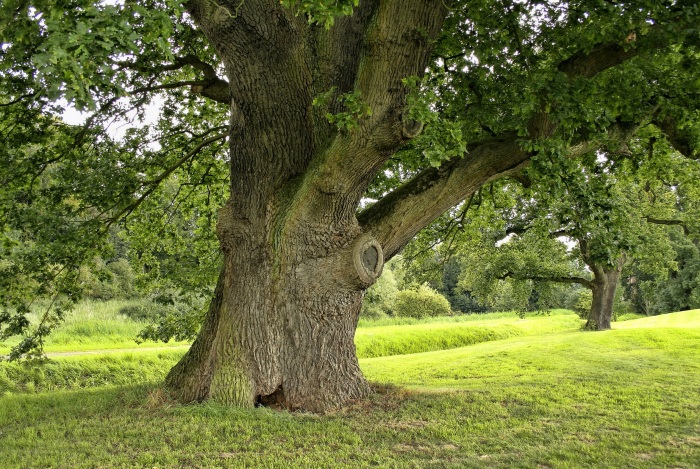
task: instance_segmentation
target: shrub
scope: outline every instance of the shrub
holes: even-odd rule
[[[91,266],[83,266],[80,271],[80,275],[79,280],[82,286],[83,293],[89,298],[103,300],[122,299],[133,298],[135,294],[133,283],[134,281],[134,275],[130,265],[126,259],[120,258],[112,262],[107,263],[99,257],[95,257]]]
[[[578,297],[575,304],[573,310],[583,319],[587,319],[591,309],[592,303],[592,291],[587,288],[583,288],[578,291]]]
[[[377,319],[386,315],[390,314],[393,310],[398,290],[396,280],[393,271],[389,269],[385,269],[381,277],[366,291],[361,310],[361,317],[368,319]]]
[[[394,309],[394,314],[397,316],[419,318],[434,316],[452,315],[452,312],[448,300],[436,291],[426,285],[422,285],[415,289],[404,290],[397,293]]]

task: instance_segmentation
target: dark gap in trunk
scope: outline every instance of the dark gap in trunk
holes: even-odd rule
[[[367,270],[375,273],[378,262],[379,256],[378,250],[374,246],[370,246],[363,254],[363,258],[362,259],[363,263]]]
[[[266,395],[258,395],[255,400],[255,407],[266,407],[279,410],[286,409],[288,408],[286,399],[281,384],[273,393]]]

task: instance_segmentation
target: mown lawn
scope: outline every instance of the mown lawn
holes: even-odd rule
[[[105,357],[70,357],[59,360],[80,369],[82,363],[104,366],[112,360],[132,369],[131,384],[49,392],[7,392],[0,399],[0,467],[486,467],[645,467],[700,468],[700,311],[632,321],[603,333],[573,331],[523,335],[450,350],[361,360],[361,366],[378,393],[344,411],[322,416],[259,409],[251,410],[230,409],[211,403],[183,406],[167,402],[156,385],[157,379],[177,357],[176,351],[143,352]],[[139,361],[147,362],[139,384]],[[119,367],[112,368],[115,378],[122,375]]]

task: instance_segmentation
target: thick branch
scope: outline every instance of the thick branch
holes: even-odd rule
[[[406,126],[410,122],[403,122],[402,115],[405,110],[405,98],[408,91],[403,83],[404,79],[411,76],[422,77],[431,56],[433,40],[439,35],[447,10],[447,2],[437,2],[422,0],[395,0],[380,2],[375,18],[366,34],[363,56],[361,61],[355,88],[372,110],[372,116],[363,123],[364,137],[371,137],[370,144],[381,149],[389,149],[394,150],[405,140]]]
[[[548,276],[524,275],[519,275],[509,271],[497,278],[503,280],[510,277],[520,280],[530,280],[551,282],[567,284],[578,284],[590,289],[594,288],[592,281],[582,277]]]
[[[605,70],[620,64],[639,54],[638,50],[630,47],[626,48],[618,44],[610,43],[596,45],[590,52],[580,51],[558,65],[558,70],[564,73],[570,78],[574,78],[578,76],[590,78]]]
[[[598,44],[590,52],[579,51],[560,63],[556,69],[565,74],[571,80],[581,77],[589,79],[606,70],[624,62],[639,54],[638,49],[628,48],[612,43]],[[544,96],[538,113],[533,116],[528,124],[528,130],[530,138],[541,139],[551,136],[557,128],[557,123],[552,121],[548,112],[547,97]]]
[[[700,149],[694,147],[694,142],[692,137],[688,132],[683,129],[680,129],[675,119],[668,115],[664,116],[659,116],[652,121],[665,135],[673,147],[680,153],[686,157],[692,159],[700,159]]]
[[[691,233],[686,222],[682,220],[670,219],[659,219],[647,216],[648,217],[643,217],[646,221],[648,223],[660,225],[673,226],[681,226],[683,229],[685,235],[687,236]]]
[[[439,168],[431,168],[423,171],[415,177],[361,213],[358,218],[365,231],[371,232],[382,245],[387,259],[398,253],[409,240],[421,229],[443,213],[476,191],[484,184],[517,168],[529,159],[531,155],[521,149],[515,134],[507,134],[481,143],[473,148],[462,158],[456,158],[444,164]]]
[[[447,11],[446,2],[435,2],[423,0],[391,0],[380,2],[364,34],[364,43],[360,46],[361,55],[358,61],[354,88],[362,101],[371,111],[371,115],[358,116],[358,127],[350,132],[340,132],[325,152],[317,157],[321,162],[314,181],[309,183],[320,188],[331,186],[333,191],[345,199],[342,203],[355,206],[376,173],[387,159],[407,141],[418,134],[423,126],[405,117],[408,88],[402,83],[406,77],[423,75],[431,55],[433,41],[439,34]]]
[[[483,142],[473,146],[464,158],[456,158],[444,164],[439,169],[429,168],[361,213],[358,218],[364,229],[372,232],[382,244],[387,256],[394,256],[421,229],[447,210],[475,192],[482,185],[489,181],[505,175],[520,174],[532,155],[522,150],[515,134],[506,134]],[[608,129],[607,139],[622,142],[627,141],[640,126],[624,123],[616,123]],[[569,148],[569,157],[577,157],[600,147],[600,141],[581,141]]]

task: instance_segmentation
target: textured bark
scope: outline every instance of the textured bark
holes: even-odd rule
[[[364,192],[389,158],[422,128],[406,118],[406,77],[423,75],[449,7],[449,1],[415,0],[363,0],[352,16],[339,18],[331,29],[308,25],[307,18],[281,6],[278,0],[188,0],[188,10],[217,51],[226,69],[231,112],[230,133],[231,198],[218,214],[217,233],[224,256],[224,266],[204,326],[189,352],[166,378],[169,389],[182,401],[213,399],[233,405],[251,406],[255,403],[321,412],[338,407],[369,392],[359,368],[353,341],[363,294],[381,273],[383,262],[396,253],[422,228],[490,180],[517,169],[532,156],[521,149],[515,132],[472,144],[467,155],[424,172],[357,217],[356,212]],[[342,94],[354,92],[373,112],[358,117],[354,129],[337,129],[325,116],[344,112]],[[215,79],[209,88],[194,91],[213,94],[221,102],[223,80]],[[314,106],[315,97],[334,89],[337,95],[326,106]],[[535,136],[542,139],[555,127],[550,122]],[[590,56],[582,55],[571,62],[591,61]],[[610,60],[595,70],[599,71],[618,62]]]
[[[369,388],[357,364],[354,339],[363,293],[381,274],[384,258],[382,244],[361,229],[355,215],[361,197],[378,169],[405,141],[402,118],[407,91],[401,82],[404,77],[422,74],[430,54],[431,40],[436,37],[447,10],[443,2],[363,2],[351,18],[340,18],[332,30],[307,25],[306,18],[280,6],[277,0],[251,0],[226,2],[192,1],[187,6],[218,51],[227,71],[231,104],[231,198],[218,214],[217,233],[224,256],[224,267],[202,330],[187,355],[171,371],[165,383],[180,401],[215,400],[240,407],[261,404],[323,412],[367,395]],[[339,131],[325,119],[326,112],[343,112],[341,99],[322,109],[312,104],[315,97],[334,87],[341,93],[356,90],[372,111],[351,131]]]
[[[622,255],[615,266],[602,268],[600,267],[593,269],[594,273],[594,278],[590,285],[592,292],[592,304],[586,325],[586,329],[595,330],[610,330],[616,289],[619,282],[620,276],[626,257]]]

